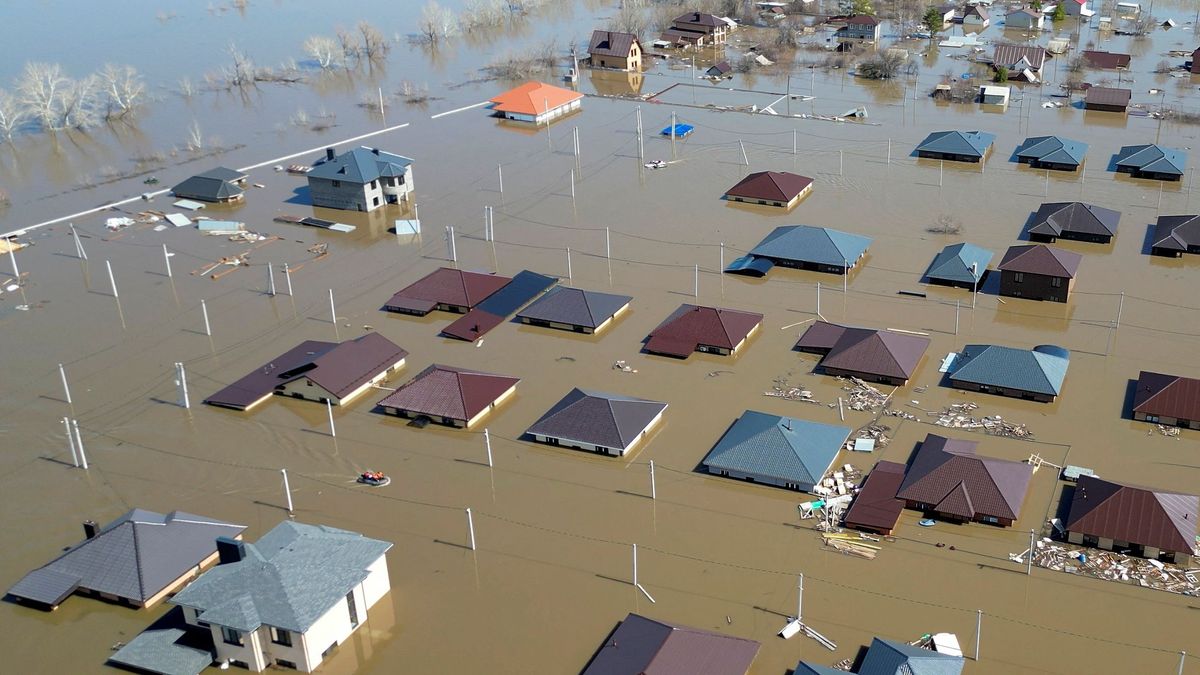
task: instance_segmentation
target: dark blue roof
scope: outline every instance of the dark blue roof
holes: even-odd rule
[[[1088,145],[1082,142],[1069,139],[1059,136],[1041,136],[1028,138],[1016,149],[1015,154],[1022,159],[1035,159],[1041,162],[1077,166],[1081,165],[1088,150]]]
[[[506,317],[515,312],[539,294],[557,283],[557,279],[527,270],[523,270],[512,278],[510,282],[499,290],[478,304],[476,308],[501,317]]]
[[[818,482],[836,457],[850,432],[848,428],[747,410],[730,428],[704,459],[704,466],[761,475],[809,486]]]
[[[765,276],[774,266],[774,262],[767,258],[762,258],[751,255],[745,255],[736,259],[729,264],[724,271],[730,273],[736,273],[759,277]]]
[[[994,134],[978,131],[938,131],[930,134],[917,148],[917,152],[927,152],[968,156],[983,157],[995,139]]]
[[[960,243],[947,246],[938,254],[928,268],[927,275],[930,279],[968,283],[977,283],[986,271],[988,265],[994,254],[990,251],[969,243]],[[976,266],[972,273],[972,264]]]

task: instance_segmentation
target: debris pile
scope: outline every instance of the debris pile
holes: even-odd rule
[[[863,533],[854,534],[846,533],[823,533],[822,537],[826,546],[843,554],[856,556],[869,560],[873,560],[881,549],[881,547],[866,542],[870,541],[878,541],[879,539]]]
[[[939,417],[933,423],[938,426],[971,430],[981,430],[990,435],[1020,438],[1028,438],[1034,436],[1024,424],[1015,424],[1005,420],[1000,415],[977,418],[968,414],[977,409],[978,405],[972,402],[965,402],[951,405],[945,408],[939,413],[928,413]]]
[[[817,486],[815,486],[813,492],[821,496],[832,495],[845,495],[854,491],[862,481],[862,471],[850,464],[846,464],[839,469],[833,471],[826,475]]]
[[[764,396],[776,397],[791,401],[798,401],[817,404],[821,403],[814,398],[813,392],[804,388],[790,385],[788,375],[781,375],[773,380],[773,385],[771,390],[764,392]]]
[[[847,405],[850,409],[858,411],[875,411],[886,406],[891,397],[891,394],[885,394],[875,387],[856,377],[841,378],[837,378],[846,384],[841,388],[848,393]]]
[[[1122,582],[1190,596],[1200,596],[1200,571],[1190,571],[1155,560],[1145,559],[1103,550],[1083,547],[1056,541],[1049,538],[1043,538],[1036,542],[1033,551],[1033,563],[1041,567],[1106,580]],[[1029,550],[1019,554],[1011,554],[1010,558],[1015,562],[1028,563]]]
[[[878,449],[886,447],[891,442],[891,437],[887,435],[892,429],[886,425],[878,424],[869,424],[861,428],[848,439],[845,445],[846,450],[856,450],[856,441],[860,439],[870,439],[874,441],[873,449]]]
[[[907,420],[914,421],[920,421],[919,417],[911,413],[898,409],[890,408],[883,411],[883,414],[888,416],[897,417]]]
[[[1180,427],[1168,427],[1158,423],[1157,427],[1160,434],[1164,436],[1171,437],[1178,437],[1180,434]]]

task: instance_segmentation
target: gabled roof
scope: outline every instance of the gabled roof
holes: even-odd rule
[[[377,332],[371,332],[357,338],[340,343],[293,368],[279,374],[280,384],[301,377],[305,377],[339,398],[352,392],[407,356],[408,352]]]
[[[163,514],[135,508],[105,526],[93,537],[74,546],[46,565],[29,573],[7,591],[11,595],[54,607],[78,588],[89,589],[144,603],[216,551],[215,539],[220,536],[237,537],[246,527],[179,511]]]
[[[746,675],[759,649],[759,642],[713,632],[654,620],[630,612],[595,655],[581,675]]]
[[[768,476],[804,485],[812,485],[819,482],[837,456],[850,431],[847,427],[831,425],[747,410],[730,428],[703,460],[703,464],[707,467]]]
[[[960,656],[953,656],[894,641],[874,638],[858,671],[859,675],[961,675],[966,660]]]
[[[982,515],[1014,520],[1018,518],[1034,467],[1028,464],[975,455],[976,442],[928,434],[913,457],[896,496],[901,499],[935,505],[935,510],[969,519]]]
[[[988,265],[993,257],[993,252],[969,243],[960,243],[947,246],[936,256],[927,271],[926,276],[932,279],[969,283],[977,283],[985,273]],[[972,264],[976,266],[972,272]]]
[[[1177,216],[1158,216],[1154,230],[1152,247],[1178,251],[1187,251],[1190,246],[1200,246],[1200,215],[1179,215]]]
[[[720,28],[728,25],[720,18],[711,14],[696,12],[692,12],[678,16],[674,19],[673,23],[685,23],[701,25],[708,27]]]
[[[335,347],[338,343],[311,340],[307,340],[263,365],[204,400],[208,404],[240,410],[245,410],[272,394],[276,386],[281,383],[280,374],[291,371],[300,366],[310,362],[320,355]]]
[[[707,345],[731,350],[744,340],[763,320],[762,314],[729,309],[683,304],[651,332],[645,347],[648,352],[687,357],[700,345]]]
[[[368,568],[392,547],[392,543],[368,538],[358,533],[330,527],[304,524],[288,520],[280,523],[254,544],[244,544],[245,557],[239,561],[221,564],[207,571],[171,599],[172,603],[197,610],[199,620],[248,632],[265,625],[303,633],[368,576]]]
[[[1035,20],[1041,18],[1041,13],[1028,8],[1023,8],[1009,12],[1006,16],[1006,19],[1010,19],[1016,17],[1024,17]]]
[[[812,185],[814,179],[788,172],[763,171],[751,173],[725,192],[726,195],[766,201],[788,202]]]
[[[435,364],[424,370],[394,392],[380,401],[378,405],[416,412],[434,417],[442,417],[459,420],[470,420],[483,411],[501,396],[520,382],[520,378],[506,376]]]
[[[1083,257],[1079,254],[1058,248],[1038,244],[1034,245],[1020,245],[1010,247],[998,266],[999,270],[1065,278],[1074,278]]]
[[[1120,53],[1114,53],[1106,51],[1084,50],[1079,53],[1087,63],[1092,67],[1100,69],[1125,69],[1129,68],[1131,61],[1131,55]]]
[[[820,364],[825,367],[902,379],[908,379],[914,372],[930,343],[930,339],[919,336],[879,330],[838,326],[817,320],[800,339],[802,344],[806,342],[805,337],[811,331],[822,340],[837,336]]]
[[[1200,421],[1200,380],[1180,376],[1141,371],[1136,386],[1132,407],[1133,412],[1178,419]]]
[[[826,666],[801,662],[796,665],[792,672],[792,675],[845,675],[846,671]]]
[[[412,164],[413,159],[363,146],[343,153],[330,160],[324,158],[314,163],[313,167],[306,175],[311,178],[337,180],[360,185],[369,183],[382,177],[404,176],[408,166]]]
[[[631,33],[607,31],[598,29],[593,31],[587,52],[592,55],[610,56],[623,58],[628,57],[633,44],[640,44],[637,37]]]
[[[952,381],[959,381],[1031,392],[1054,396],[1059,394],[1069,366],[1069,352],[1061,347],[1046,345],[1037,346],[1032,351],[995,345],[977,345],[965,345],[957,358],[954,369],[949,376]]]
[[[1183,175],[1187,164],[1187,154],[1183,151],[1152,144],[1142,145],[1123,146],[1115,156],[1115,164],[1119,167],[1132,167],[1144,172],[1152,172],[1166,174]]]
[[[750,251],[751,256],[800,261],[841,267],[847,263],[856,261],[866,252],[872,241],[869,237],[844,232],[828,228],[803,225],[779,226]]]
[[[537,320],[595,328],[607,321],[631,301],[633,297],[559,286],[551,290],[518,313],[518,318],[524,317]]]
[[[926,152],[982,157],[987,153],[995,138],[994,134],[978,131],[955,131],[934,132],[928,135],[922,143],[916,147],[918,152]]]
[[[540,115],[582,98],[584,94],[540,82],[530,81],[490,99],[494,110],[527,115]]]
[[[1065,524],[1066,530],[1120,541],[1155,547],[1165,551],[1196,555],[1197,516],[1200,509],[1200,498],[1195,495],[1174,493],[1116,483],[1091,476],[1081,476],[1078,481]]]
[[[1015,154],[1021,159],[1035,159],[1041,162],[1077,166],[1081,165],[1084,160],[1088,147],[1086,143],[1069,139],[1059,136],[1041,136],[1028,138],[1016,149]]]
[[[878,461],[867,476],[865,483],[847,511],[844,518],[845,524],[853,526],[864,526],[884,530],[889,530],[894,528],[904,507],[904,501],[895,496],[903,481],[906,468],[904,464],[886,461]]]
[[[198,175],[203,177],[232,182],[236,183],[244,180],[248,177],[245,172],[221,166],[210,169]]]
[[[575,388],[556,404],[528,429],[526,433],[577,441],[597,446],[625,450],[648,427],[651,422],[667,408],[667,403]]]
[[[444,267],[438,269],[394,294],[386,305],[418,309],[431,310],[438,304],[446,304],[471,308],[502,288],[510,282],[512,278],[498,275],[466,271]]]
[[[853,15],[845,22],[849,25],[876,26],[880,25],[880,20],[874,16],[870,15]]]
[[[1121,215],[1118,211],[1080,202],[1043,203],[1034,216],[1033,224],[1029,228],[1030,233],[1055,236],[1073,232],[1092,235],[1115,236]]]
[[[189,178],[178,184],[171,189],[173,195],[182,199],[194,199],[203,201],[214,202],[231,199],[244,193],[244,189],[230,181],[201,174]]]
[[[997,66],[1003,66],[1007,67],[1020,66],[1019,69],[1030,68],[1034,70],[1040,70],[1044,65],[1046,58],[1046,51],[1044,47],[1007,44],[995,45],[993,56],[993,64]],[[1041,15],[1030,12],[1024,12],[1035,19]],[[1022,12],[1015,12],[1008,15],[1009,17]]]
[[[1132,93],[1130,89],[1096,86],[1092,86],[1086,90],[1084,100],[1085,104],[1105,105],[1114,106],[1127,106],[1130,102]]]
[[[990,21],[990,17],[988,11],[981,5],[968,6],[964,11],[964,17],[974,15],[978,16],[981,20]]]

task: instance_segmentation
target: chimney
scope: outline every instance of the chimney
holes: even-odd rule
[[[221,536],[216,539],[217,548],[219,559],[218,565],[240,562],[245,556],[245,546],[244,542],[229,537]]]
[[[374,155],[379,156],[380,152],[380,150],[376,147],[371,150]]]
[[[94,521],[89,519],[83,522],[83,526],[86,539],[90,540],[98,534],[99,530],[98,524]]]
[[[335,159],[335,150],[331,147],[326,147],[326,160],[331,161]]]

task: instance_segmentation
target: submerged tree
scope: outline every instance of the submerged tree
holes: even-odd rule
[[[305,53],[316,61],[320,68],[325,69],[336,67],[341,62],[343,55],[343,50],[335,39],[325,36],[310,36],[304,43],[303,48]]]
[[[930,39],[934,38],[938,32],[942,31],[944,24],[944,14],[936,7],[931,5],[925,11],[922,19],[930,35]]]
[[[375,59],[386,55],[390,48],[390,45],[379,29],[368,22],[364,20],[359,22],[356,27],[360,36],[361,40],[360,44],[361,54],[368,59]]]
[[[27,64],[17,82],[18,101],[27,116],[35,120],[46,130],[83,129],[97,122],[97,79],[94,75],[76,81],[64,74],[60,65],[34,62]]]
[[[0,138],[11,142],[15,132],[28,117],[17,98],[6,90],[0,88]]]
[[[107,117],[123,117],[134,111],[145,93],[146,89],[145,83],[138,72],[134,67],[127,65],[120,66],[112,64],[106,64],[100,71],[98,76],[103,86],[108,102]]]
[[[885,51],[874,55],[859,64],[856,71],[858,76],[868,79],[889,79],[899,74],[906,60],[904,56],[895,51]]]
[[[428,42],[435,43],[452,35],[457,30],[457,21],[455,15],[450,9],[442,7],[436,0],[430,0],[422,9],[418,26],[420,35]]]

